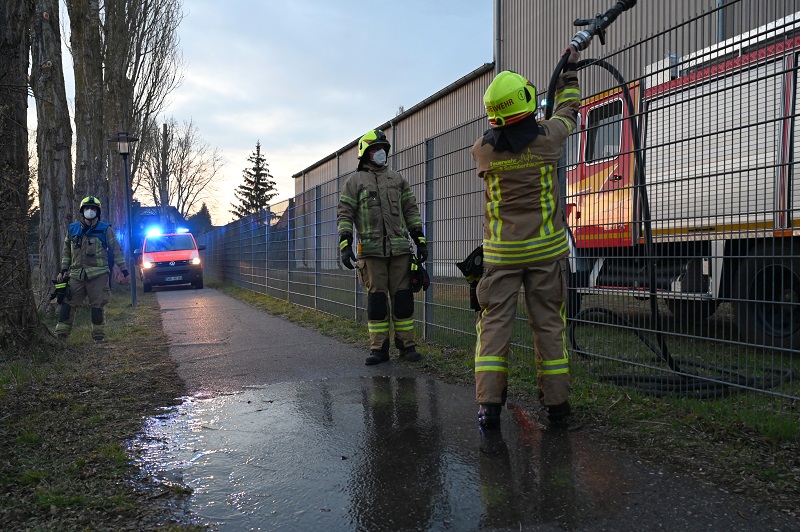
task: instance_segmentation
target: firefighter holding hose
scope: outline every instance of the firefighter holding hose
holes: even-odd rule
[[[575,128],[580,96],[576,67],[579,56],[578,48],[572,44],[563,52],[565,67],[558,78],[554,95],[555,109],[552,119],[536,120],[537,100],[536,89],[526,78],[512,71],[500,71],[485,92],[484,100],[490,127],[470,148],[479,174],[485,185],[483,256],[483,273],[477,285],[477,298],[481,309],[476,327],[475,376],[479,423],[481,430],[499,429],[501,411],[507,396],[508,370],[507,358],[515,319],[520,288],[524,287],[524,297],[529,323],[533,333],[540,400],[546,408],[551,423],[560,423],[571,413],[568,398],[570,387],[568,353],[565,335],[567,286],[566,258],[569,248],[556,171],[564,144]]]

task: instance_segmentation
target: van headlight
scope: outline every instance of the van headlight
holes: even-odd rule
[[[201,263],[201,261],[199,257],[196,257],[192,259],[192,264],[195,265],[200,265]]]
[[[149,269],[153,268],[153,262],[148,260],[143,260],[142,263],[143,268],[145,269]]]

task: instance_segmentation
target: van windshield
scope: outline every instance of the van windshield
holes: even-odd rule
[[[146,239],[144,252],[159,252],[166,251],[189,250],[195,250],[195,244],[191,234],[181,234],[177,235],[151,236]]]

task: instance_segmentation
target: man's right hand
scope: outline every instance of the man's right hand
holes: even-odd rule
[[[63,270],[56,276],[56,280],[59,281],[59,282],[64,280],[68,275],[68,270]]]
[[[358,261],[355,255],[354,256],[353,250],[351,245],[348,245],[341,249],[340,254],[341,261],[344,266],[351,270],[355,268],[354,262]]]

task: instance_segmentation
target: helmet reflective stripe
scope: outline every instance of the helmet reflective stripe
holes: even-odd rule
[[[386,145],[387,153],[391,146],[382,130],[371,130],[361,137],[358,146],[358,158],[361,158],[369,147],[373,145]]]
[[[537,107],[535,87],[529,83],[527,79],[513,71],[503,71],[496,76],[484,94],[484,103],[491,127],[502,127],[518,121],[535,112]]]
[[[101,208],[101,203],[99,199],[93,196],[89,196],[84,198],[81,202],[79,211],[80,210],[82,211],[84,207],[89,207],[87,206],[95,207],[99,211]]]

